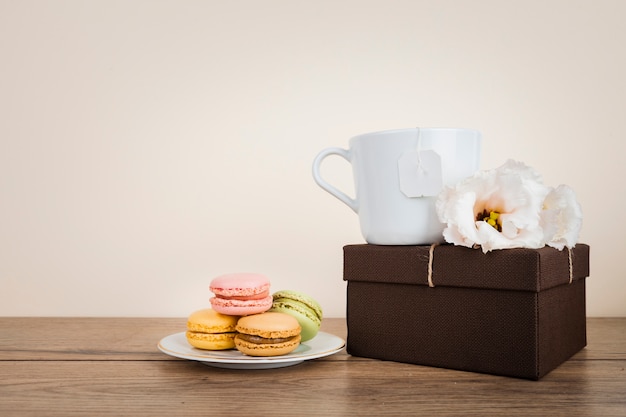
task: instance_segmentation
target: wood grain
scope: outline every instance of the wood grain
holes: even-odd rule
[[[626,319],[588,319],[589,346],[538,382],[353,357],[343,351],[335,355],[285,368],[265,370],[230,370],[213,368],[200,363],[173,358],[156,351],[156,345],[161,338],[184,329],[185,319],[63,318],[0,318],[0,416],[100,416],[251,415],[255,416],[332,415],[384,416],[413,415],[604,416],[626,416]],[[345,319],[324,319],[324,330],[345,338]]]

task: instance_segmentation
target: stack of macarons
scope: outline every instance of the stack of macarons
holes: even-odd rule
[[[214,278],[210,284],[210,289],[214,296],[210,299],[211,307],[194,312],[188,317],[186,337],[190,344],[198,349],[215,350],[236,349],[247,355],[256,356],[272,356],[283,355],[293,351],[299,346],[300,342],[312,339],[318,332],[322,318],[321,308],[317,302],[304,294],[293,291],[280,291],[271,296],[269,279],[261,274],[246,273],[224,275]]]

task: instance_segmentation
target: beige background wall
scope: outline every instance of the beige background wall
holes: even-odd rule
[[[467,127],[482,130],[484,137],[482,168],[493,168],[512,157],[537,168],[548,185],[568,184],[575,189],[586,214],[581,239],[592,246],[592,274],[588,282],[588,315],[593,316],[626,316],[624,115],[626,108],[625,2],[620,0],[455,1],[451,0],[319,1],[139,1],[92,0],[26,1],[0,0],[0,315],[153,316],[183,316],[208,304],[210,278],[228,271],[258,271],[271,277],[274,289],[297,288],[319,298],[328,317],[345,315],[345,284],[342,280],[342,245],[362,242],[355,213],[313,184],[309,166],[317,152],[327,146],[347,146],[348,138],[367,131],[409,127]],[[348,190],[352,180],[348,165],[337,159],[325,165],[325,175]]]

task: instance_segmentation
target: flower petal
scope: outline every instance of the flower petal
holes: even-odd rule
[[[440,220],[445,223],[444,238],[447,242],[470,247],[480,245],[485,253],[491,250],[520,247],[537,248],[545,246],[545,221],[551,217],[570,217],[563,214],[557,214],[550,212],[544,212],[544,201],[552,190],[543,184],[541,177],[536,171],[520,162],[509,160],[494,170],[482,171],[452,187],[446,187],[437,199],[436,208]],[[481,219],[484,213],[498,213],[499,228],[493,227]],[[567,233],[559,233],[551,229],[554,235],[569,242],[571,236]],[[569,228],[559,229],[569,231]]]
[[[582,219],[583,215],[581,207],[577,200],[573,189],[565,185],[560,185],[556,188],[551,190],[544,202],[544,209],[541,214],[541,218],[545,234],[544,238],[548,245],[561,250],[565,247],[572,248],[577,242],[582,225]]]

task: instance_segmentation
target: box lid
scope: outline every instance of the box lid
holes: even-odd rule
[[[446,286],[471,288],[515,290],[537,292],[568,283],[575,280],[583,279],[589,275],[589,245],[579,243],[574,248],[560,251],[554,248],[527,249],[521,248],[498,250],[484,253],[479,249],[444,244],[435,246],[430,256],[430,246],[389,246],[365,244],[348,245],[344,246],[344,280],[351,281],[423,285],[429,286],[429,262],[432,268],[431,278],[433,286]]]

